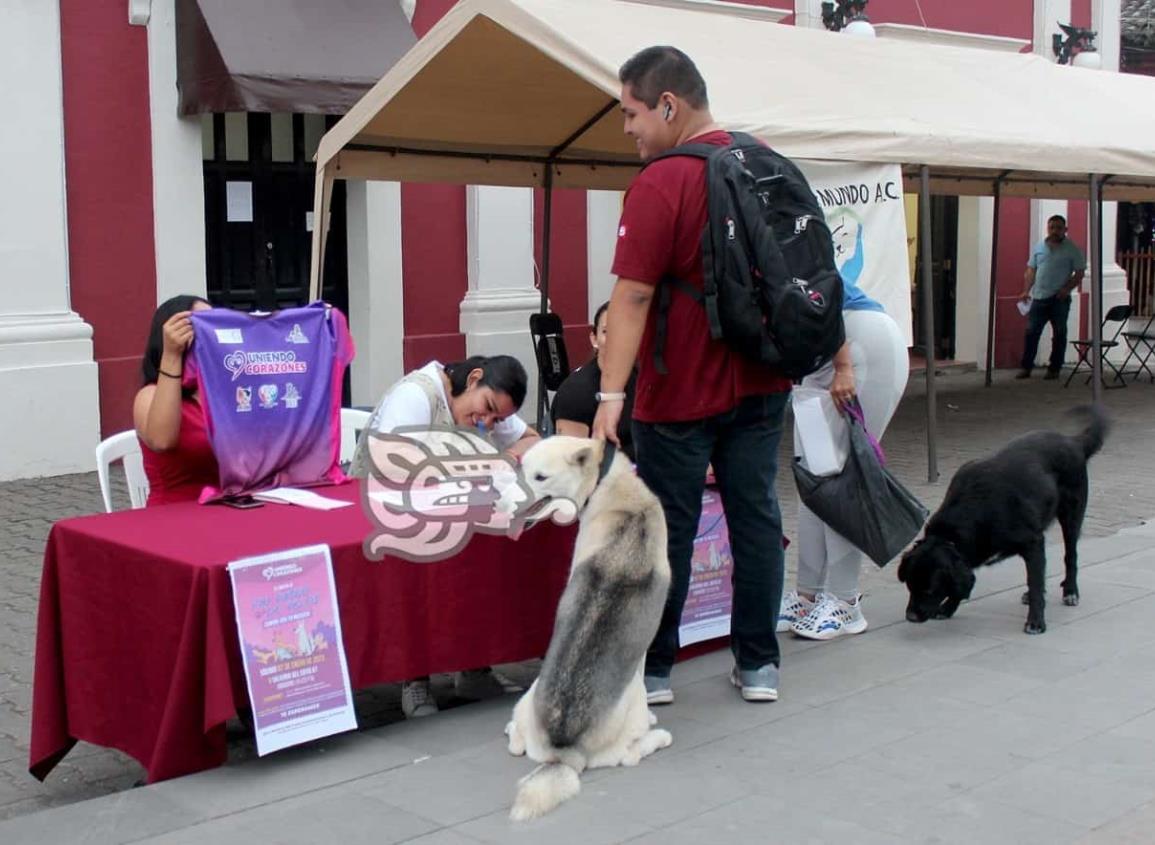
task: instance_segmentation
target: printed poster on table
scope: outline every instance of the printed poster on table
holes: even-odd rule
[[[691,579],[679,630],[679,641],[682,646],[729,635],[731,618],[733,561],[725,518],[719,494],[714,488],[704,491],[701,517],[693,548]]]
[[[252,707],[259,756],[294,745],[357,727],[344,649],[329,546],[317,545],[234,561],[228,567],[233,586],[234,604],[247,684]]]

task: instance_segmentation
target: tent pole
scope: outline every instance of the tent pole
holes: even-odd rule
[[[331,201],[334,177],[327,166],[318,172],[315,181],[314,214],[310,263],[310,288],[309,301],[314,302],[321,298],[324,269],[324,257],[327,244],[329,209]]]
[[[1101,226],[1102,208],[1102,186],[1101,177],[1093,173],[1090,177],[1090,195],[1089,248],[1091,268],[1091,287],[1090,298],[1091,302],[1092,358],[1092,398],[1095,403],[1101,402],[1103,389],[1101,352],[1102,344],[1102,234]]]
[[[994,348],[995,339],[994,335],[996,318],[997,274],[1002,178],[995,180],[991,263],[989,285],[988,317],[986,361],[985,386],[990,387],[992,383]]]
[[[616,98],[606,103],[563,141],[551,150],[544,164],[543,187],[544,191],[542,262],[540,289],[540,314],[545,315],[549,309],[549,296],[552,222],[552,211],[554,168],[559,156],[587,131],[618,105]],[[545,419],[547,392],[543,381],[539,378],[538,383],[537,424],[543,434],[551,434],[549,421]]]
[[[921,260],[922,314],[926,367],[928,482],[934,482],[938,480],[937,453],[937,432],[935,378],[934,309],[932,267],[932,257],[930,187],[929,166],[920,167],[920,246]]]
[[[544,315],[549,311],[549,296],[551,253],[553,178],[554,167],[550,161],[545,165],[544,182],[543,234],[540,288],[540,313]],[[540,430],[544,425],[547,391],[543,380],[539,377],[538,381],[537,424]]]

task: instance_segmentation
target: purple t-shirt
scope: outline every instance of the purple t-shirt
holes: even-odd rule
[[[341,387],[344,373],[355,352],[344,314],[320,301],[304,307],[284,309],[268,315],[253,315],[220,307],[191,313],[195,339],[185,364],[184,384],[197,386],[205,413],[208,436],[220,469],[219,488],[205,487],[200,502],[277,487],[340,482],[346,480],[339,467]]]

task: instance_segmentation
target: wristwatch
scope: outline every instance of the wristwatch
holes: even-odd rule
[[[599,392],[601,391],[595,393],[595,398],[597,402],[612,401],[624,401],[627,396],[626,392]]]

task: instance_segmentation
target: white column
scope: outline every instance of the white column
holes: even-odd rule
[[[1056,60],[1052,47],[1052,35],[1059,32],[1058,22],[1068,23],[1071,19],[1071,0],[1035,0],[1033,28],[1033,52],[1052,62]],[[1030,235],[1032,246],[1040,240],[1046,237],[1046,220],[1050,215],[1059,214],[1066,216],[1068,203],[1064,200],[1033,200],[1031,204],[1030,227]],[[1024,268],[1029,255],[1023,257]]]
[[[821,5],[822,0],[794,0],[795,26],[813,28],[823,28]]]
[[[399,182],[380,182],[350,181],[346,183],[349,314],[350,326],[356,346],[356,356],[351,367],[352,401],[354,405],[376,405],[388,387],[403,375],[403,346],[404,328],[401,229],[401,195]]]
[[[1052,45],[1053,34],[1059,33],[1058,22],[1069,23],[1071,19],[1071,0],[1035,0],[1033,28],[1033,52],[1052,62],[1057,61]],[[1057,213],[1068,218],[1068,203],[1064,200],[1032,200],[1030,212],[1030,249],[1046,237],[1046,224],[1049,217]],[[1047,325],[1039,342],[1036,364],[1045,366],[1049,360],[1051,345],[1051,330]],[[1068,337],[1073,339],[1079,337],[1079,304],[1077,300],[1073,303],[1068,322]],[[1030,252],[1022,256],[1022,269],[1024,273]],[[1086,250],[1086,244],[1080,244],[1081,249]],[[1022,328],[1025,334],[1026,326],[1025,321]]]
[[[460,306],[460,329],[466,336],[467,354],[508,354],[520,359],[528,374],[528,392],[520,414],[531,423],[536,416],[537,371],[529,329],[529,315],[540,308],[540,295],[534,286],[533,191],[525,188],[468,186],[467,191],[467,245],[468,291]]]
[[[1117,202],[1104,202],[1102,206],[1103,302],[1103,314],[1114,305],[1129,303],[1130,299],[1125,270],[1117,264],[1116,238],[1117,234]],[[1092,0],[1092,29],[1097,32],[1096,44],[1101,56],[1103,73],[1117,73],[1120,67],[1121,31],[1121,0]],[[1114,353],[1121,359],[1126,356],[1126,348],[1115,348]],[[1084,287],[1089,291],[1089,283]]]
[[[151,9],[147,17],[139,10],[133,22],[147,22],[155,252],[158,304],[176,294],[206,295],[206,261],[202,142],[200,116],[182,118],[177,115],[175,0],[151,0]],[[130,7],[130,21],[134,7],[148,5],[136,0]]]
[[[616,278],[611,272],[622,208],[622,193],[614,191],[591,191],[586,192],[587,200],[587,256],[588,278],[587,285],[588,317],[591,321],[597,308],[610,297]]]
[[[960,197],[958,212],[958,242],[956,273],[955,332],[956,360],[977,363],[979,369],[985,369],[987,336],[994,207],[994,198]]]
[[[0,418],[0,481],[92,470],[99,436],[98,376],[92,348],[92,329],[70,307],[66,207],[60,23],[58,2],[8,4],[0,34],[0,78],[10,82],[0,87],[0,109],[12,130],[0,134],[0,158],[9,164],[5,203],[0,201],[0,395],[5,403]]]

